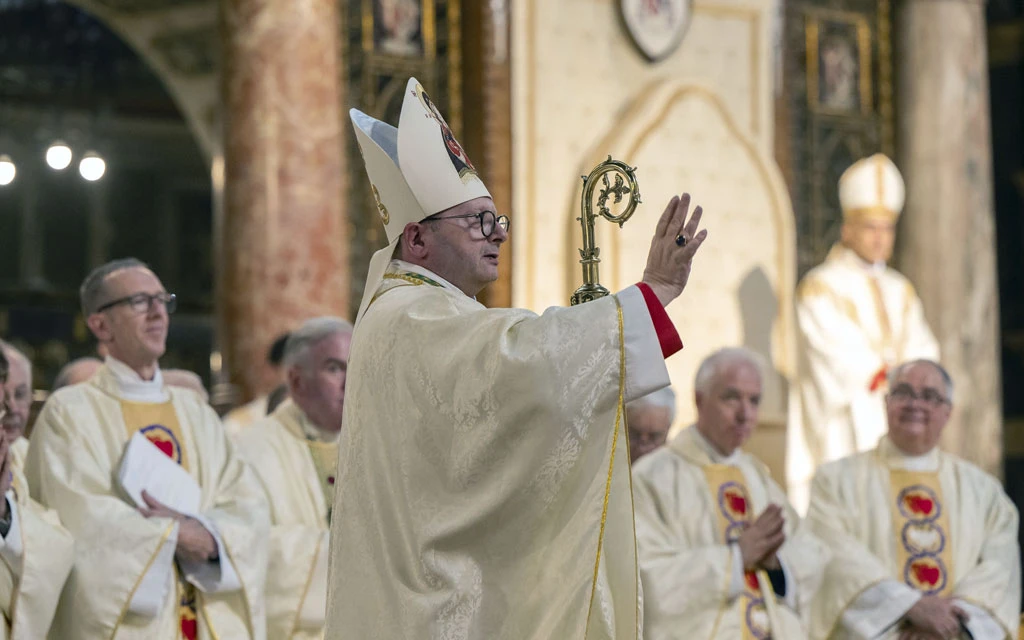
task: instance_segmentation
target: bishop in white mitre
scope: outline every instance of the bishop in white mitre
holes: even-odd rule
[[[759,357],[744,348],[725,348],[711,354],[698,368],[694,386],[698,422],[681,432],[665,446],[639,460],[633,470],[637,535],[645,610],[645,636],[646,640],[731,639],[787,640],[807,637],[805,622],[810,599],[815,595],[828,554],[824,545],[808,532],[763,463],[741,448],[757,425],[762,388],[762,372]]]
[[[798,378],[793,389],[787,443],[787,482],[791,501],[801,513],[806,507],[810,480],[816,468],[825,462],[873,448],[885,429],[884,399],[887,371],[893,364],[916,358],[939,359],[938,344],[925,319],[922,305],[910,281],[886,264],[892,254],[896,223],[905,201],[905,185],[897,168],[887,156],[877,153],[850,166],[839,179],[839,199],[843,213],[842,240],[833,247],[825,261],[806,274],[796,289],[796,313],[798,328]]]
[[[269,528],[266,503],[252,474],[228,440],[214,411],[194,390],[164,385],[157,360],[164,352],[169,319],[175,300],[146,265],[130,258],[98,266],[82,284],[82,306],[91,330],[109,351],[105,364],[86,382],[62,388],[47,399],[33,431],[25,466],[32,496],[56,512],[75,539],[75,565],[57,609],[52,636],[62,640],[129,639],[162,640],[266,638],[263,599]],[[189,487],[193,511],[180,511],[139,490],[156,489],[165,500],[179,499]],[[153,463],[141,468],[125,464],[139,454]],[[170,488],[160,480],[169,477],[178,478]]]
[[[290,335],[283,349],[283,364],[290,396],[273,413],[242,431],[236,438],[237,447],[250,464],[267,498],[271,520],[270,545],[266,592],[268,637],[281,640],[313,640],[324,637],[330,520],[338,455],[338,438],[342,425],[348,356],[352,327],[347,321],[331,317],[309,319]]]
[[[972,638],[976,640],[1003,640],[1016,637],[1021,597],[1017,510],[996,479],[973,465],[938,449],[938,440],[951,412],[952,382],[942,367],[931,361],[913,361],[892,369],[887,403],[888,431],[875,448],[822,466],[814,478],[807,520],[815,534],[833,549],[833,558],[811,612],[812,638]]]
[[[461,146],[419,83],[412,78],[407,85],[398,129],[355,110],[350,113],[389,245],[374,255],[353,336],[332,523],[327,637],[519,640],[563,638],[636,639],[641,634],[640,587],[637,572],[624,403],[669,384],[664,359],[682,346],[663,306],[682,292],[694,253],[707,234],[697,231],[699,208],[687,223],[689,197],[672,199],[658,226],[643,283],[577,307],[548,309],[542,316],[523,309],[486,309],[473,296],[497,277],[498,254],[508,235],[508,218],[501,216]]]
[[[0,628],[0,640],[36,640],[47,636],[61,592],[72,567],[74,541],[69,533],[61,526],[55,513],[43,508],[30,497],[22,466],[23,459],[16,454],[14,443],[25,439],[5,429],[0,438],[0,546],[0,612],[4,616]],[[0,352],[0,387],[6,377],[8,362]],[[13,395],[9,391],[0,401],[0,411],[5,411]]]

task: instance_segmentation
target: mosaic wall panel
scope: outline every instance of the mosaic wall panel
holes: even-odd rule
[[[348,165],[351,173],[348,217],[352,226],[350,255],[353,316],[361,299],[367,265],[372,253],[386,244],[386,237],[378,219],[346,109],[352,106],[394,125],[398,122],[405,84],[410,75],[417,77],[445,115],[457,137],[462,134],[461,83],[461,34],[459,0],[350,0],[342,10],[341,39],[346,70],[344,128],[347,138]]]
[[[780,158],[788,176],[797,225],[798,277],[822,261],[833,243],[838,240],[841,218],[836,186],[841,173],[856,159],[879,151],[894,154],[891,19],[893,14],[888,0],[798,0],[786,3],[784,22],[784,94],[780,105],[788,135],[780,143]]]

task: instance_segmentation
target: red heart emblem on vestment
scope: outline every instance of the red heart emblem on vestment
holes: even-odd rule
[[[908,507],[912,512],[926,516],[931,514],[934,507],[934,503],[930,498],[912,495],[908,495],[905,500]]]
[[[159,440],[151,438],[150,437],[150,441],[161,451],[168,457],[173,459],[173,445],[170,441],[164,440]]]
[[[734,492],[728,491],[725,496],[730,510],[742,516],[746,515],[747,509],[746,499],[741,495]]]
[[[911,568],[918,582],[931,586],[935,586],[939,581],[941,574],[939,568],[923,563],[914,563]]]

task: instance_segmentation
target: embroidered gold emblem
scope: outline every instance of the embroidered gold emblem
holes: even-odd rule
[[[376,186],[371,184],[371,188],[374,199],[382,221],[385,225],[389,224],[390,219],[389,212],[382,202],[379,192]]]

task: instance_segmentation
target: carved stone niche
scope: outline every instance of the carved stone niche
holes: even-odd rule
[[[635,167],[644,204],[622,228],[600,220],[596,232],[602,260],[601,282],[614,292],[641,279],[651,236],[666,203],[674,195],[688,188],[694,206],[701,205],[705,212],[702,223],[709,235],[694,263],[690,281],[680,300],[669,307],[669,313],[685,343],[684,353],[667,361],[677,396],[676,431],[696,418],[691,387],[700,360],[723,346],[745,346],[764,356],[767,367],[760,427],[747,447],[767,463],[777,479],[783,478],[788,385],[794,370],[794,318],[791,310],[794,286],[795,236],[792,208],[779,168],[735,120],[720,96],[706,85],[663,79],[641,90],[614,128],[595,146],[579,172],[585,174],[608,154]],[[581,278],[578,257],[579,229],[574,214],[563,219],[571,221],[569,260],[566,266],[567,290],[574,290]]]

